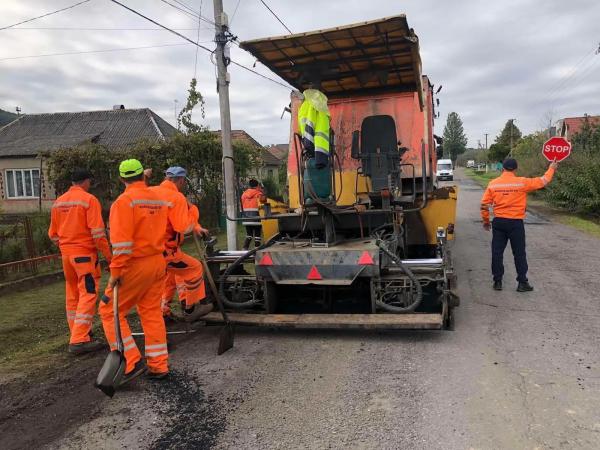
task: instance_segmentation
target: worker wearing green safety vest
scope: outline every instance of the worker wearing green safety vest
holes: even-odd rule
[[[316,166],[318,168],[326,167],[328,164],[330,148],[330,116],[327,104],[328,99],[320,90],[308,89],[303,92],[304,100],[299,110],[298,117],[299,129],[302,140],[303,148],[310,153],[314,153]]]

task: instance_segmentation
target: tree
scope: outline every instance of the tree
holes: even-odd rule
[[[506,122],[505,126],[501,132],[495,139],[495,143],[490,146],[488,158],[490,162],[499,162],[505,159],[518,143],[522,137],[522,133],[514,123],[514,119],[510,119]]]
[[[443,142],[443,148],[444,156],[449,157],[454,163],[459,155],[465,152],[467,143],[467,138],[464,133],[463,124],[459,115],[455,112],[451,112],[448,116],[446,125],[444,129]]]

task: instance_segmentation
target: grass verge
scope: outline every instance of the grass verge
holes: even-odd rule
[[[65,312],[64,281],[58,281],[24,291],[4,294],[0,302],[3,312],[0,317],[0,374],[9,374],[29,372],[66,362],[70,356],[67,352],[69,333]],[[94,317],[93,333],[99,338],[104,336],[99,316]],[[197,253],[192,239],[186,239],[183,250],[196,258]],[[226,232],[218,233],[218,248],[227,248]],[[132,312],[129,319],[132,329],[140,330],[139,321],[136,314]],[[106,285],[108,274],[104,272],[100,285],[102,293]],[[240,245],[245,235],[244,228],[239,226],[238,241]]]

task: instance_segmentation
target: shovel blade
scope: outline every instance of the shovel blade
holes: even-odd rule
[[[234,342],[234,329],[232,324],[228,322],[222,329],[220,333],[219,340],[217,355],[220,355],[224,353],[229,349],[233,348]]]
[[[108,396],[112,398],[115,392],[116,388],[120,383],[126,368],[126,360],[123,354],[119,350],[114,350],[109,353],[96,379],[95,386]]]

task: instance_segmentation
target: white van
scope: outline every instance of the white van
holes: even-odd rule
[[[452,161],[449,159],[441,159],[437,161],[437,168],[436,175],[438,180],[448,180],[453,181],[453,170]]]

